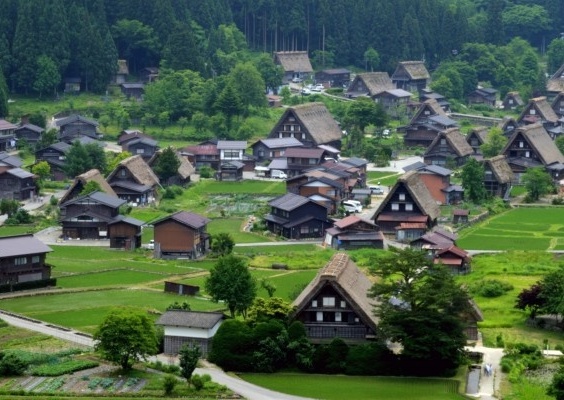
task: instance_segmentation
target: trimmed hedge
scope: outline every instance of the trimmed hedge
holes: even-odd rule
[[[50,286],[55,287],[57,282],[56,278],[51,278],[51,279],[31,281],[27,282],[18,283],[10,285],[11,284],[0,285],[0,293],[7,293],[11,291],[16,291],[34,289],[48,287]]]
[[[67,374],[86,369],[93,368],[99,366],[98,362],[87,360],[70,360],[54,364],[43,364],[31,369],[30,372],[31,375],[42,376],[58,376]]]

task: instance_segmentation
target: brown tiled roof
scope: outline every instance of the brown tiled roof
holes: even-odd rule
[[[0,131],[5,130],[12,130],[17,128],[17,126],[4,119],[0,119]]]
[[[361,221],[361,219],[355,215],[350,215],[337,221],[335,221],[334,226],[341,229],[357,223]]]
[[[445,131],[440,132],[427,149],[426,154],[427,154],[439,143],[442,138],[445,138],[452,148],[458,155],[460,157],[469,156],[467,155],[473,154],[473,149],[468,143],[465,138],[460,132],[458,128],[450,128]]]
[[[539,113],[534,116],[540,116],[544,122],[545,121],[556,123],[559,119],[555,112],[544,96],[531,99],[520,115],[517,121],[522,121],[525,117],[530,115],[529,110],[533,108]]]
[[[352,309],[362,318],[363,322],[375,330],[379,320],[373,313],[373,309],[376,304],[376,300],[369,298],[368,293],[372,286],[371,282],[368,278],[345,253],[336,253],[326,265],[318,272],[316,276],[292,303],[296,308],[295,315],[303,309],[309,306],[312,298],[326,285],[332,285],[341,293]]]
[[[80,175],[75,178],[73,183],[66,192],[58,203],[63,204],[71,198],[68,198],[72,193],[77,185],[80,183],[84,186],[89,182],[92,181],[96,182],[99,186],[101,191],[105,193],[110,196],[117,197],[115,192],[110,185],[105,179],[98,169],[92,169]]]
[[[533,124],[527,125],[518,128],[509,140],[501,154],[507,154],[508,150],[519,133],[521,133],[529,143],[530,146],[536,151],[544,165],[549,165],[555,163],[564,163],[564,157],[540,122]]]
[[[439,207],[431,195],[428,189],[422,180],[421,180],[417,171],[413,170],[408,172],[401,176],[399,178],[386,197],[372,216],[371,220],[375,220],[376,218],[382,211],[400,185],[404,185],[413,199],[421,210],[423,214],[427,215],[430,219],[435,220],[440,214]]]
[[[159,179],[147,163],[143,159],[140,155],[135,155],[125,159],[121,161],[118,165],[110,174],[107,179],[109,182],[121,167],[125,168],[130,171],[135,180],[140,184],[152,187],[159,185]]]
[[[387,72],[372,72],[370,73],[366,73],[358,74],[355,78],[355,80],[362,80],[368,89],[369,91],[369,95],[373,96],[387,90],[395,89],[396,87],[389,76]]]
[[[291,108],[287,111],[293,110],[296,116],[312,137],[317,145],[328,143],[335,141],[341,140],[343,132],[325,105],[319,102],[313,102],[300,105]]]
[[[219,152],[216,145],[210,144],[206,144],[208,145],[200,145],[188,146],[183,149],[183,151],[194,155],[219,155]]]
[[[311,65],[307,51],[289,51],[287,52],[275,52],[275,57],[286,73],[290,71],[294,72],[298,72],[309,73],[314,71]]]
[[[499,183],[508,183],[512,181],[514,177],[513,173],[504,155],[500,155],[487,159],[483,162],[489,164],[490,168],[495,176]]]
[[[428,70],[427,70],[423,61],[401,61],[398,67],[402,67],[406,71],[410,78],[415,80],[424,79],[429,79],[430,77]]]
[[[156,225],[166,220],[172,219],[173,220],[193,228],[194,229],[198,229],[203,227],[207,225],[211,220],[205,217],[195,213],[184,211],[178,211],[178,212],[160,219],[154,222],[153,225]]]

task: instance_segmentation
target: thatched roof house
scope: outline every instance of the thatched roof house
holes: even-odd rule
[[[510,183],[514,179],[514,175],[504,155],[500,155],[484,160],[484,164],[488,166],[494,176],[499,183]]]
[[[554,125],[558,123],[559,118],[551,106],[546,97],[543,96],[531,99],[525,107],[520,115],[517,120],[519,124],[529,124],[538,122],[547,123]]]
[[[368,73],[357,74],[347,91],[347,97],[369,96],[372,97],[387,90],[392,90],[397,88],[392,81],[387,72],[372,72]]]
[[[92,169],[80,175],[75,178],[73,183],[66,192],[60,200],[58,204],[63,204],[72,199],[79,196],[82,191],[87,184],[92,181],[96,182],[100,188],[100,191],[110,196],[117,197],[116,193],[114,191],[110,185],[105,179],[98,169]]]
[[[136,183],[152,187],[159,185],[159,179],[153,171],[140,155],[135,155],[122,160],[110,174],[106,180],[110,183],[116,179],[121,177],[120,175],[126,176],[126,174],[122,174],[121,171],[126,171],[130,173],[127,176],[133,179]]]

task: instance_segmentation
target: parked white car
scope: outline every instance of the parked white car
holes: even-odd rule
[[[350,213],[359,213],[363,211],[363,209],[362,205],[359,201],[355,200],[345,200],[341,202],[345,210],[346,211]]]
[[[313,86],[312,86],[311,90],[317,92],[322,92],[320,91],[324,90],[324,86],[321,84],[317,84]]]
[[[153,239],[151,239],[147,245],[147,249],[152,250],[154,250],[154,246],[155,244]]]

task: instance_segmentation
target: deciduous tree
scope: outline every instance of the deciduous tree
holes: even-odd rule
[[[111,311],[104,319],[95,332],[93,337],[96,342],[95,347],[96,351],[100,352],[103,358],[120,366],[124,370],[130,370],[135,362],[145,358],[150,355],[156,354],[157,350],[157,338],[154,323],[146,313],[142,313],[136,310],[124,308],[119,308]]]
[[[45,161],[40,161],[32,167],[32,173],[38,176],[40,181],[44,181],[50,177],[51,176],[51,172],[50,165]]]
[[[192,343],[188,343],[183,345],[179,351],[179,363],[181,370],[181,374],[183,378],[185,378],[189,385],[193,373],[197,366],[198,361],[201,356],[201,352],[200,347]]]
[[[252,303],[256,295],[256,282],[245,263],[242,259],[232,255],[221,257],[210,271],[210,276],[206,279],[205,286],[206,290],[215,302],[224,301],[228,308],[233,319],[236,312],[246,315],[247,310]]]
[[[48,91],[52,91],[55,96],[56,92],[56,86],[60,83],[61,77],[57,66],[53,60],[47,56],[43,55],[37,59],[37,70],[33,84],[33,89],[39,93],[39,97],[41,98],[42,94]]]
[[[492,127],[488,132],[485,142],[480,147],[483,153],[484,157],[489,158],[499,155],[507,143],[507,138],[503,135],[503,131],[498,127]]]
[[[213,252],[219,256],[224,256],[232,253],[235,243],[232,237],[229,233],[220,233],[212,236],[212,245],[211,247]]]
[[[535,168],[529,168],[522,176],[521,181],[524,185],[527,190],[527,193],[531,201],[535,201],[537,200],[551,191],[553,187],[553,183],[551,178],[549,174],[545,171],[543,167],[537,167]]]
[[[473,158],[470,158],[464,166],[461,173],[462,185],[465,190],[465,197],[476,204],[480,204],[486,197],[487,193],[485,189],[483,180],[484,178],[484,169],[483,165]]]

